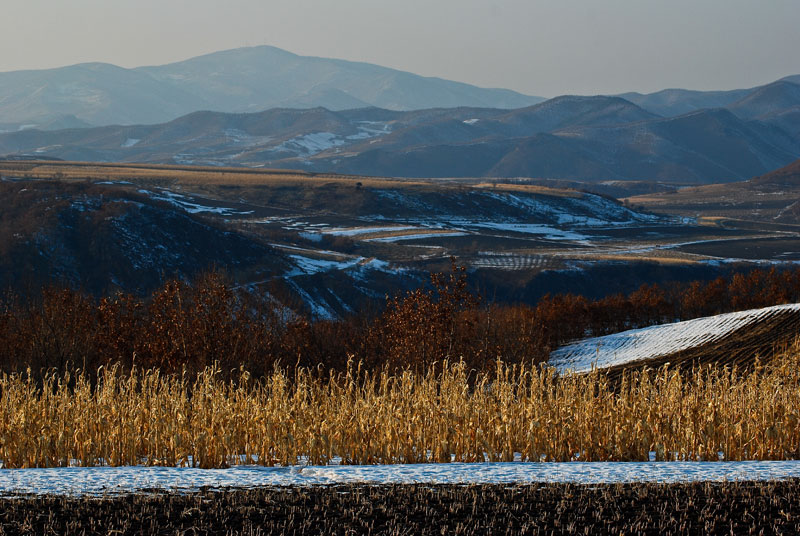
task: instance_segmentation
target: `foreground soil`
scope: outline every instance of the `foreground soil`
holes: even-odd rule
[[[240,490],[205,490],[185,496],[160,492],[97,498],[84,497],[20,496],[0,498],[0,534],[382,534],[776,534],[796,534],[800,532],[800,480],[774,482],[704,483],[664,485],[660,484],[624,484],[602,485],[546,484],[531,486],[481,485],[469,486],[433,485],[408,485],[376,486],[360,485]]]

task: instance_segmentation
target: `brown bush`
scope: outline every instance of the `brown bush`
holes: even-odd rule
[[[451,274],[431,274],[432,290],[422,288],[409,292],[404,297],[396,297],[388,301],[386,311],[371,327],[367,335],[369,346],[365,351],[373,351],[366,361],[372,365],[388,364],[391,368],[409,366],[418,370],[425,370],[434,363],[449,359],[463,358],[473,362],[477,358],[475,345],[478,341],[477,321],[479,300],[468,291],[465,268],[453,264]]]

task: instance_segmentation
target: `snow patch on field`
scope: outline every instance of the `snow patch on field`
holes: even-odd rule
[[[539,224],[512,223],[504,222],[484,222],[478,221],[472,222],[460,221],[461,225],[495,230],[500,231],[508,231],[525,234],[541,235],[545,238],[551,240],[565,240],[584,241],[589,239],[588,236],[577,232],[559,229],[551,226]]]
[[[309,275],[334,270],[344,270],[355,266],[364,259],[360,257],[343,261],[339,261],[324,259],[311,258],[299,255],[288,255],[297,266],[299,271],[294,271],[287,275],[289,277],[296,275]]]
[[[420,227],[412,226],[374,226],[370,227],[338,228],[320,230],[321,233],[337,236],[355,236],[363,234],[367,234],[385,232],[402,231],[418,229]]]
[[[390,263],[386,261],[375,258],[370,259],[370,260],[363,262],[360,266],[364,269],[379,271],[390,273],[401,271],[404,271],[404,269],[392,269]]]
[[[401,241],[434,238],[438,238],[464,236],[470,234],[462,231],[456,231],[452,232],[434,232],[428,233],[408,234],[366,239],[365,242],[381,242],[385,243]]]
[[[294,137],[275,146],[272,150],[278,152],[284,151],[307,157],[312,156],[324,151],[352,143],[385,135],[391,132],[389,125],[381,122],[361,121],[355,123],[357,133],[345,136],[330,132],[315,132]]]
[[[548,363],[560,371],[587,372],[593,367],[604,368],[668,355],[717,341],[737,330],[770,318],[785,311],[800,311],[800,304],[788,304],[777,306],[731,313],[626,331],[621,333],[587,339],[557,349],[551,353]]]
[[[654,223],[664,219],[660,216],[636,212],[615,202],[593,194],[586,194],[581,198],[563,197],[553,197],[552,201],[504,192],[484,192],[483,195],[539,217],[544,217],[559,225],[567,225],[583,227],[601,227],[627,225],[642,223]]]
[[[301,232],[297,234],[301,237],[314,242],[321,242],[323,237],[322,236],[322,235],[316,232]]]
[[[223,216],[244,215],[250,214],[254,211],[242,211],[227,207],[214,207],[200,204],[183,195],[167,190],[161,190],[157,192],[146,190],[139,190],[139,192],[147,195],[153,199],[170,203],[182,209],[191,214],[208,213],[218,214]]]
[[[390,128],[388,124],[382,122],[370,121],[358,121],[358,133],[356,134],[347,136],[346,139],[351,140],[357,140],[368,139],[384,135],[390,133]]]
[[[126,141],[121,144],[122,149],[123,148],[129,148],[133,147],[138,144],[141,140],[139,139],[131,138],[127,138]]]
[[[766,481],[800,477],[800,461],[753,461],[749,462],[591,462],[539,463],[518,462],[465,464],[461,463],[358,466],[313,466],[265,467],[249,465],[235,466],[229,469],[208,469],[157,467],[109,467],[0,470],[0,495],[19,494],[98,495],[138,492],[155,489],[183,493],[196,491],[202,488],[247,488],[267,486],[301,486],[366,483],[373,484],[510,484],[565,483],[598,484],[628,482],[652,482],[665,483],[719,481]]]
[[[328,132],[316,132],[292,138],[276,146],[274,150],[279,151],[283,150],[297,153],[301,153],[307,156],[311,156],[336,146],[344,145],[345,141],[335,134]]]

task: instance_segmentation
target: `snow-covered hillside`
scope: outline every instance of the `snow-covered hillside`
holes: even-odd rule
[[[666,356],[719,341],[740,329],[750,327],[789,312],[800,312],[800,304],[789,304],[725,314],[686,321],[626,331],[621,333],[587,339],[559,348],[551,353],[549,363],[560,371],[587,372],[593,367],[604,368]]]

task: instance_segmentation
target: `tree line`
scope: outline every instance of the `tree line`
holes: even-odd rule
[[[341,372],[353,360],[368,368],[412,369],[424,372],[437,362],[463,360],[470,369],[486,371],[499,359],[507,363],[537,364],[546,360],[552,350],[568,341],[652,325],[747,309],[800,301],[800,270],[759,269],[706,281],[644,286],[629,294],[615,294],[595,300],[572,294],[546,295],[534,305],[501,305],[488,303],[470,289],[466,269],[454,264],[450,272],[432,274],[430,284],[389,299],[381,312],[363,312],[338,320],[313,320],[304,314],[278,307],[263,293],[236,290],[220,273],[208,273],[189,283],[171,279],[145,298],[123,293],[99,299],[68,288],[46,287],[34,298],[20,299],[9,293],[0,300],[0,373],[31,371],[36,376],[50,370],[79,369],[90,372],[115,363],[127,368],[154,368],[170,374],[198,372],[215,363],[223,371],[247,370],[255,376],[269,374],[277,365],[285,369],[319,367]]]

